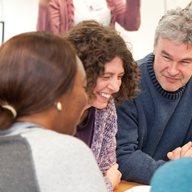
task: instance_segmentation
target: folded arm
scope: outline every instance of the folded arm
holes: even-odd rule
[[[117,111],[118,115],[118,121],[117,146],[117,161],[119,165],[119,170],[121,171],[122,175],[122,179],[132,181],[139,182],[137,183],[149,184],[151,178],[155,170],[165,162],[161,160],[156,161],[150,156],[142,151],[142,145],[143,139],[141,135],[139,137],[139,123],[136,105],[134,102],[126,102],[123,106],[119,107]],[[142,129],[146,128],[145,127],[145,122],[143,119],[143,127],[140,128]]]

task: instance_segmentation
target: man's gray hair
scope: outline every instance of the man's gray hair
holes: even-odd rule
[[[192,0],[184,9],[178,8],[167,11],[167,13],[163,16],[162,17],[159,22],[155,32],[155,36],[154,43],[156,44],[160,36],[163,38],[175,41],[175,42],[189,44],[187,45],[192,45]]]

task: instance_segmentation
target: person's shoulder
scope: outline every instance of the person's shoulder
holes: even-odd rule
[[[39,128],[32,128],[31,130],[22,134],[28,141],[32,152],[32,156],[36,169],[37,177],[40,184],[41,182],[41,186],[46,186],[46,188],[55,189],[50,191],[64,191],[62,190],[71,191],[75,191],[73,190],[82,191],[89,191],[96,192],[101,187],[101,191],[105,191],[105,187],[104,182],[91,149],[82,141],[72,136],[58,133],[53,131]],[[49,166],[53,164],[55,166]]]
[[[192,158],[186,157],[175,160],[171,161],[170,161],[166,163],[162,166],[157,169],[152,178],[150,183],[152,187],[152,192],[161,192],[167,190],[165,191],[182,192],[190,192],[192,188],[192,181],[191,183],[192,178],[192,174],[190,169],[192,162]]]
[[[55,132],[47,129],[39,128],[32,128],[31,130],[26,132],[21,135],[26,138],[30,144],[34,146],[37,145],[39,146],[40,145],[45,148],[50,147],[48,148],[53,148],[58,151],[59,150],[64,150],[65,148],[72,149],[78,151],[81,147],[81,150],[84,150],[89,153],[89,148],[80,140],[72,136]]]
[[[54,162],[59,160],[60,159],[68,159],[68,161],[72,163],[76,162],[81,161],[82,164],[91,164],[95,161],[94,158],[93,154],[91,150],[84,142],[77,138],[73,136],[68,135],[55,132],[50,130],[38,128],[34,128],[30,131],[26,132],[21,135],[26,138],[27,142],[28,142],[34,156],[34,158],[39,159],[46,161],[47,158],[54,163]]]
[[[150,53],[148,54],[143,58],[136,61],[138,65],[139,66],[140,66],[148,62],[149,58],[154,57],[153,53]]]

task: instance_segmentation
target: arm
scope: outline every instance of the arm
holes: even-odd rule
[[[50,0],[39,0],[39,4],[46,6],[47,6]]]
[[[58,34],[60,33],[61,19],[60,9],[60,5],[58,0],[51,0],[49,4],[49,8],[50,20],[51,30],[54,34]]]
[[[108,137],[107,143],[110,145],[105,145],[106,147],[105,149],[107,153],[107,158],[105,159],[109,159],[109,165],[111,165],[111,167],[107,169],[107,170],[105,174],[105,180],[107,185],[108,191],[114,191],[110,189],[114,189],[120,182],[122,173],[118,170],[118,165],[116,162],[116,140],[115,136],[117,131],[117,121],[116,108],[113,100],[111,100],[108,106],[108,108],[107,113],[109,114],[108,119],[106,123],[106,129],[109,134],[110,132],[111,133],[111,137],[108,133]]]
[[[150,156],[142,151],[143,149],[143,140],[146,133],[146,124],[145,119],[143,115],[144,112],[140,110],[141,115],[137,113],[138,110],[134,101],[127,101],[121,106],[117,108],[118,120],[117,146],[117,158],[120,170],[122,174],[122,179],[136,182],[145,184],[149,184],[152,175],[156,169],[164,163],[162,160],[156,161]],[[140,131],[140,136],[139,134]]]
[[[48,10],[48,4],[50,0],[40,0],[39,3],[38,8],[38,12],[37,27],[36,26],[37,30],[38,31],[49,31],[50,29],[49,15]]]
[[[112,167],[108,169],[105,175],[105,181],[107,185],[107,188],[109,192],[112,192],[115,187],[120,183],[121,179],[121,175],[122,175],[120,171],[118,169],[118,165],[116,162],[115,164],[111,166]]]
[[[97,136],[97,140],[101,139],[100,141],[102,144],[100,150],[100,154],[98,159],[98,163],[105,177],[105,181],[107,185],[108,191],[108,192],[112,192],[114,187],[119,184],[121,176],[121,174],[119,170],[118,169],[118,165],[116,162],[116,140],[115,136],[117,131],[117,118],[115,105],[113,100],[111,100],[106,109],[102,110],[97,110],[96,117],[96,122],[100,122],[99,123],[95,123],[100,126],[99,127],[97,130],[101,135],[101,131],[102,133],[103,134],[98,137]]]
[[[96,110],[95,122],[95,126],[98,128],[95,131],[95,138],[97,141],[96,146],[100,148],[96,150],[99,151],[99,152],[97,160],[101,170],[105,174],[108,169],[113,165],[116,163],[116,136],[115,138],[117,131],[117,117],[115,105],[113,100],[111,100],[106,109],[100,110]]]
[[[75,171],[72,173],[71,174],[74,179],[74,181],[72,184],[72,185],[76,183],[74,182],[77,182],[77,185],[75,190],[84,192],[82,191],[99,192],[97,191],[107,192],[105,184],[101,173],[93,155],[89,148],[83,150],[83,146],[82,148],[80,144],[79,145],[75,147],[78,148],[79,154],[77,151],[75,154],[76,159],[79,158],[75,163],[74,158],[74,157],[71,158],[71,162],[74,161],[71,167],[75,167],[74,168]],[[86,145],[84,148],[87,147]],[[74,191],[74,188],[73,190],[70,191]],[[73,176],[76,175],[76,177]],[[79,190],[77,189],[80,188]]]
[[[126,3],[123,2],[125,1],[114,1],[115,5],[115,13],[117,17],[116,18],[116,22],[117,22],[126,30],[131,31],[135,31],[139,29],[140,25],[141,16],[140,15],[140,0],[126,0]]]
[[[55,132],[47,130],[34,128],[33,130],[28,131],[23,134],[28,141],[31,147],[33,162],[34,163],[37,180],[41,191],[52,192],[74,191],[83,192],[107,192],[103,177],[101,172],[90,149],[80,140],[68,135],[63,134],[59,134]]]

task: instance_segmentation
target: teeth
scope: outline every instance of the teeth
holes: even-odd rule
[[[106,93],[100,93],[100,95],[108,99],[109,99],[111,95]]]

